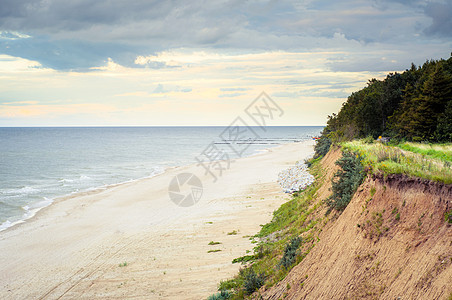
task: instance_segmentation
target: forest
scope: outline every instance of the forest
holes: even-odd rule
[[[380,136],[385,136],[397,141],[431,142],[435,143],[452,142],[452,53],[450,59],[430,60],[426,61],[422,66],[411,65],[411,68],[401,73],[390,73],[384,80],[370,79],[365,88],[351,94],[338,113],[328,116],[327,126],[323,130],[321,140],[317,147],[327,146],[331,141],[336,142],[352,140],[356,138],[370,138],[374,139]]]

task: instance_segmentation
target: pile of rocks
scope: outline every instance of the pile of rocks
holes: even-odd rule
[[[278,181],[284,192],[288,193],[292,193],[297,191],[304,190],[308,186],[314,182],[315,178],[308,171],[307,165],[302,162],[297,162],[295,166],[285,170],[281,171],[278,175]]]

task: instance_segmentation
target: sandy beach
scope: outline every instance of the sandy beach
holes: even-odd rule
[[[219,281],[233,276],[241,265],[231,263],[232,259],[243,255],[254,246],[248,238],[259,231],[260,225],[270,221],[274,210],[287,200],[289,196],[283,192],[276,181],[279,172],[312,154],[313,141],[278,146],[258,155],[235,160],[216,182],[200,167],[195,165],[173,168],[157,176],[111,187],[104,190],[62,198],[40,212],[33,218],[0,233],[0,281],[1,285],[0,299],[91,299],[95,298],[112,299],[203,299],[215,292]],[[203,184],[203,195],[199,202],[189,207],[179,207],[169,199],[168,186],[173,177],[184,172],[196,174]],[[216,245],[207,245],[212,241],[221,243]],[[208,253],[209,249],[222,251]]]

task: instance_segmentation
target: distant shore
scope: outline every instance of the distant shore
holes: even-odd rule
[[[167,169],[162,175],[110,187],[104,190],[80,194],[59,199],[39,212],[32,218],[0,233],[1,298],[12,299],[31,298],[35,299],[78,298],[82,299],[131,297],[140,299],[161,298],[202,299],[215,292],[219,280],[234,276],[240,265],[230,264],[233,258],[243,255],[254,247],[248,237],[255,234],[262,225],[271,219],[273,210],[286,201],[287,197],[276,182],[279,171],[288,168],[312,153],[313,141],[283,145],[253,156],[234,160],[215,182],[201,167],[194,165]],[[194,173],[203,184],[201,200],[192,206],[180,208],[168,198],[168,184],[179,173]]]

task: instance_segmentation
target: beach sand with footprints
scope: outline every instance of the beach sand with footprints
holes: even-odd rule
[[[289,198],[277,183],[279,172],[292,166],[299,160],[303,160],[313,152],[313,140],[279,146],[257,155],[232,161],[229,169],[223,171],[216,181],[201,167],[196,165],[172,168],[155,177],[118,185],[105,190],[81,194],[59,199],[50,206],[42,210],[33,218],[0,233],[0,263],[2,267],[0,299],[91,299],[96,297],[107,299],[202,299],[215,292],[218,282],[233,276],[241,265],[231,263],[232,259],[243,255],[254,247],[249,238],[260,230],[260,224],[264,224],[271,220],[273,211]],[[195,184],[197,192],[192,201],[194,205],[179,206],[170,200],[169,187],[177,194],[170,182],[183,173],[195,175],[203,185],[201,189]],[[179,178],[179,194],[187,193],[189,181]],[[176,196],[171,198],[176,202],[182,200]]]

